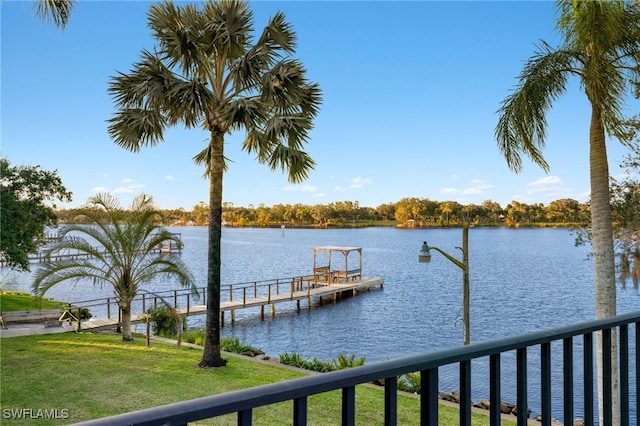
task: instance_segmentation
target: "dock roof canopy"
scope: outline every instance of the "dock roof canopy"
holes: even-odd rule
[[[313,248],[313,270],[315,274],[316,272],[331,273],[341,271],[345,277],[357,273],[361,276],[362,270],[362,247],[348,246],[322,246]],[[338,252],[342,255],[343,262],[332,262],[332,253]],[[349,254],[354,252],[357,253],[356,265],[353,265],[354,261],[351,261],[351,267],[349,264]],[[328,254],[319,256],[327,262],[321,266],[317,265],[318,259],[318,254],[323,252]]]
[[[353,251],[361,251],[362,249],[361,247],[343,246],[323,246],[321,247],[316,247],[314,248],[314,252],[323,251],[334,251],[345,252],[347,253]]]

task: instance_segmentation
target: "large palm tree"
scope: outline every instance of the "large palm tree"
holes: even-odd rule
[[[564,94],[570,77],[576,77],[591,106],[590,134],[589,138],[590,156],[591,212],[593,238],[593,252],[595,280],[596,317],[601,318],[616,315],[616,291],[612,225],[609,197],[609,175],[605,133],[622,140],[625,136],[622,125],[622,107],[633,77],[637,76],[640,54],[640,9],[638,4],[619,1],[583,1],[561,0],[556,3],[559,12],[558,29],[564,38],[563,45],[555,49],[543,41],[534,56],[527,61],[514,91],[504,101],[499,111],[500,117],[495,132],[499,147],[511,169],[518,172],[522,169],[521,155],[525,154],[546,171],[550,169],[542,154],[546,136],[546,113],[558,96]],[[601,366],[601,343],[598,360]]]
[[[306,80],[306,71],[300,62],[289,56],[295,52],[295,35],[282,13],[276,13],[257,37],[253,37],[253,16],[245,1],[207,1],[199,8],[192,4],[175,5],[171,0],[150,6],[148,14],[148,24],[157,43],[152,53],[143,49],[141,59],[128,74],[121,73],[111,80],[109,89],[119,110],[109,122],[109,131],[116,144],[135,153],[145,146],[154,146],[162,141],[165,128],[181,123],[187,128],[200,127],[210,135],[206,147],[194,157],[196,163],[204,166],[210,192],[206,336],[203,357],[199,365],[203,367],[218,367],[226,364],[220,353],[220,275],[223,174],[227,164],[224,152],[225,135],[236,130],[246,130],[242,148],[273,170],[280,169],[288,173],[289,181],[296,183],[305,179],[315,163],[303,149],[321,102],[319,86]]]
[[[181,244],[180,239],[166,230],[159,228],[157,222],[159,211],[155,208],[151,197],[143,194],[134,198],[129,211],[122,210],[117,200],[108,194],[100,194],[89,199],[89,206],[81,211],[79,218],[90,221],[90,225],[80,224],[73,224],[62,227],[59,233],[59,239],[47,248],[47,253],[51,254],[67,251],[74,253],[86,254],[88,258],[73,258],[50,261],[36,271],[33,287],[35,294],[42,295],[58,283],[69,281],[92,281],[94,285],[105,285],[113,287],[122,315],[122,338],[126,341],[132,340],[131,325],[131,303],[138,294],[142,285],[162,276],[176,278],[181,286],[190,287],[195,292],[195,281],[188,269],[178,256],[160,256],[154,253],[158,246],[166,242]]]
[[[62,30],[66,28],[70,15],[75,3],[75,0],[38,0],[34,5],[36,15],[42,20],[48,20],[53,22],[55,26]]]

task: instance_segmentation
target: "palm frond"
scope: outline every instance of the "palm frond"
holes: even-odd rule
[[[286,22],[284,14],[279,12],[272,17],[267,25],[263,30],[256,43],[234,62],[230,68],[229,72],[234,82],[236,94],[254,90],[259,85],[261,78],[265,71],[271,68],[276,61],[294,52],[296,45],[296,38],[294,33],[290,24]]]
[[[222,59],[231,62],[243,55],[251,38],[250,35],[253,30],[253,14],[246,1],[225,0],[219,1],[208,0],[203,7],[203,13],[206,20],[205,31],[211,35],[214,48],[216,60]]]
[[[98,264],[86,259],[73,259],[71,260],[63,260],[46,264],[42,266],[35,272],[32,287],[34,294],[41,296],[54,286],[62,282],[68,281],[74,283],[89,280],[95,285],[99,285],[110,284],[108,272],[104,269],[102,264]]]
[[[521,154],[525,154],[545,171],[549,171],[549,166],[542,156],[542,149],[545,145],[546,131],[546,113],[551,107],[552,102],[565,92],[568,74],[576,71],[572,66],[573,62],[579,60],[579,56],[573,52],[558,50],[553,51],[547,43],[542,42],[536,53],[526,64],[519,78],[519,83],[515,90],[504,100],[498,112],[500,116],[495,132],[496,137],[500,151],[505,158],[509,167],[516,172],[520,172],[522,168]]]
[[[212,106],[217,104],[219,100],[217,96],[202,82],[198,80],[182,81],[175,79],[167,91],[165,99],[168,121],[169,125],[176,125],[181,122],[188,128],[194,128],[202,125],[206,113]]]
[[[203,175],[204,178],[209,178],[211,172],[211,168],[213,164],[212,159],[212,150],[210,144],[196,155],[193,158],[194,163],[205,168]],[[228,171],[228,163],[232,161],[228,157],[223,157],[223,161],[222,166],[224,172]]]
[[[227,127],[233,130],[246,129],[252,129],[260,127],[267,120],[267,110],[266,106],[260,97],[255,96],[253,97],[238,97],[228,102],[224,107],[221,115],[227,119]]]
[[[141,147],[148,146],[154,146],[163,141],[164,134],[164,130],[167,124],[167,120],[160,111],[156,110],[134,109],[124,109],[117,112],[113,118],[106,121],[109,123],[108,130],[109,134],[116,144],[123,148],[132,152],[139,152]]]
[[[211,58],[213,51],[213,47],[210,42],[210,38],[203,29],[205,25],[201,14],[194,4],[176,5],[172,2],[161,2],[151,6],[147,14],[148,24],[159,43],[158,52],[161,58],[166,61],[170,69],[178,68],[182,74],[186,76],[203,78],[206,74],[202,69],[209,69],[213,66]]]
[[[75,4],[75,0],[37,0],[34,5],[36,16],[45,21],[53,21],[54,25],[62,30],[64,30],[69,20],[73,8]]]
[[[288,174],[288,180],[292,183],[300,183],[308,178],[308,173],[315,168],[315,162],[306,152],[279,144],[272,149],[265,161],[273,172],[278,169]]]
[[[287,54],[294,54],[296,47],[296,36],[290,23],[287,22],[285,16],[282,12],[278,12],[272,17],[271,17],[267,25],[264,29],[256,45],[265,45],[271,50],[277,49],[283,51]]]

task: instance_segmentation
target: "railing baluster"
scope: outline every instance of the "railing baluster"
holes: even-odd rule
[[[635,363],[636,369],[635,373],[636,401],[636,418],[640,418],[640,322],[635,322]]]
[[[584,419],[586,425],[594,425],[594,395],[593,382],[594,378],[593,351],[593,333],[584,333],[583,367],[584,379]]]
[[[542,412],[541,423],[547,426],[551,424],[551,347],[551,342],[545,342],[541,344],[541,406]]]
[[[517,369],[516,373],[517,379],[517,401],[516,405],[517,415],[517,422],[518,426],[526,426],[528,421],[527,381],[527,353],[526,348],[518,348],[517,351]]]
[[[293,426],[306,426],[307,422],[307,397],[300,397],[293,400]]]
[[[501,422],[501,398],[500,361],[500,354],[490,355],[490,423],[493,426],[500,426]]]
[[[397,426],[397,377],[393,377],[387,378],[384,379],[384,384],[385,392],[384,396],[385,410],[385,415],[384,426]]]
[[[433,368],[431,369],[420,371],[421,377],[421,388],[420,411],[421,425],[438,426],[438,368]]]
[[[237,425],[240,426],[251,426],[252,424],[252,412],[251,408],[246,410],[238,411],[237,416]]]
[[[462,426],[471,426],[471,360],[466,360],[459,363],[460,380],[460,390],[459,423]]]
[[[621,325],[619,328],[619,372],[620,418],[620,426],[629,426],[629,370],[628,325]]]
[[[573,339],[569,337],[563,340],[563,398],[564,400],[563,405],[564,409],[563,410],[565,422],[573,421],[574,414],[573,377]]]
[[[342,426],[355,426],[355,386],[349,386],[342,389]]]
[[[602,374],[603,380],[603,420],[604,426],[612,426],[612,376],[611,372],[612,364],[612,349],[611,345],[612,337],[612,329],[606,329],[602,331],[602,345],[603,359],[602,366],[603,370]]]

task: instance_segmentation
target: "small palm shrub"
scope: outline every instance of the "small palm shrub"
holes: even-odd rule
[[[353,353],[349,358],[344,354],[339,354],[337,359],[333,359],[332,362],[334,370],[339,370],[349,368],[356,367],[364,365],[365,361],[365,356],[355,360],[355,356]]]
[[[238,337],[228,337],[221,339],[221,350],[228,352],[249,356],[253,357],[257,355],[261,355],[265,353],[259,349],[252,347],[252,346],[241,343]]]
[[[222,351],[244,355],[249,356],[255,356],[265,354],[262,350],[246,344],[242,343],[238,337],[233,336],[231,337],[222,338],[220,342]],[[205,336],[205,328],[200,328],[198,329],[194,329],[188,330],[183,333],[183,342],[189,343],[201,346],[204,346]]]
[[[420,394],[421,390],[420,381],[420,372],[414,372],[412,373],[408,373],[403,375],[399,377],[397,384],[398,390],[419,394]]]
[[[332,362],[324,362],[314,358],[309,360],[302,358],[300,354],[296,353],[284,353],[279,355],[279,363],[312,371],[321,372],[326,372],[359,366],[364,364],[366,358],[355,359],[355,354],[348,357],[344,354],[340,354],[337,359],[333,359]]]

